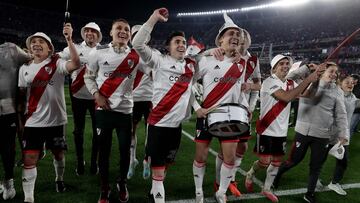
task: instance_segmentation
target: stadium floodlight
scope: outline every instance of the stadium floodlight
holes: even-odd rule
[[[190,16],[197,16],[210,15],[227,13],[242,12],[244,12],[254,10],[264,9],[278,7],[292,7],[300,5],[307,3],[312,0],[279,0],[271,3],[263,4],[255,6],[245,7],[241,8],[227,9],[211,11],[194,12],[184,13],[179,13],[178,12],[177,17]]]

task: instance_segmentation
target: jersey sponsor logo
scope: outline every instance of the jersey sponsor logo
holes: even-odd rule
[[[218,78],[220,77],[215,77],[213,81],[217,83],[217,82],[224,83],[236,83],[236,82],[240,83],[241,81],[241,79],[236,77],[232,77],[231,76],[227,77],[222,77]]]
[[[118,72],[114,73],[114,71],[110,71],[108,72],[104,72],[104,77],[109,77],[113,78],[118,77],[123,78],[127,78],[131,79],[132,78],[132,74],[130,73],[124,73]]]
[[[53,84],[54,86],[54,81],[52,80],[47,81],[41,80],[36,80],[35,82],[34,80],[31,84],[32,87],[44,87],[48,85],[48,84],[52,86]]]
[[[190,77],[182,76],[178,77],[180,76],[175,76],[171,75],[170,77],[169,75],[169,80],[173,82],[177,82],[178,80],[178,82],[187,83],[191,82],[192,78]]]

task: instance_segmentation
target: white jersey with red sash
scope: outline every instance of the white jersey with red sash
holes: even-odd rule
[[[133,85],[134,80],[139,62],[139,57],[137,53],[133,50],[128,47],[121,53],[116,53],[113,48],[110,43],[110,45],[99,48],[90,52],[89,57],[89,63],[86,68],[90,71],[97,73],[96,82],[100,93],[110,101],[110,108],[114,111],[121,112],[127,114],[132,113],[133,101],[132,93]],[[97,107],[98,111],[102,108]]]
[[[71,91],[74,97],[81,99],[93,100],[94,98],[86,87],[84,81],[85,66],[88,62],[88,58],[89,54],[92,50],[97,49],[94,47],[92,48],[86,45],[85,41],[84,41],[80,44],[76,44],[75,47],[79,56],[81,64],[81,67],[71,73],[72,84],[71,85]],[[69,48],[67,47],[61,52],[59,52],[60,57],[66,60],[70,60],[70,55]]]
[[[151,101],[153,93],[153,82],[151,76],[138,69],[134,80],[133,93],[133,98],[134,102],[143,101]],[[139,64],[142,65],[144,64]]]
[[[281,90],[287,91],[292,89],[296,87],[296,83],[291,80],[282,81],[274,74],[265,80],[264,79],[260,93],[260,113],[259,120],[256,125],[256,130],[258,134],[276,137],[287,137],[290,108],[291,102],[287,103],[282,101],[277,100],[272,94],[278,90],[283,89]]]
[[[68,72],[66,68],[66,61],[58,58],[59,56],[55,55],[37,64],[33,62],[29,65],[22,65],[19,72],[19,81],[18,86],[28,88],[27,99],[27,109],[26,107],[27,120],[24,126],[31,127],[47,127],[63,125],[67,123],[67,118],[64,91],[64,77]]]
[[[205,108],[209,108],[215,106],[219,104],[234,103],[239,103],[240,99],[241,91],[241,85],[244,80],[244,74],[245,69],[243,65],[239,63],[232,63],[232,58],[225,57],[223,61],[216,60],[213,56],[208,56],[202,58],[199,63],[199,77],[203,79],[203,83],[204,93],[203,97],[204,99],[202,106]]]
[[[245,77],[244,81],[248,83],[253,83],[253,78],[257,78],[261,80],[261,78],[260,67],[258,58],[256,56],[252,55],[251,56],[249,52],[248,51],[246,55],[241,57],[241,59],[240,63],[246,64],[245,66],[246,70],[245,73]],[[248,92],[243,92],[241,99],[243,101],[239,102],[244,106],[249,107],[250,101],[250,91]]]
[[[190,114],[190,102],[191,90],[195,68],[195,61],[188,59],[179,61],[167,55],[163,55],[153,54],[149,65],[153,68],[153,94],[152,101],[153,107],[148,119],[149,124],[161,127],[178,127],[184,119],[186,119]]]

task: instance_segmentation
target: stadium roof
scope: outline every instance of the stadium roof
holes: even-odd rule
[[[69,10],[72,16],[73,15],[91,16],[100,18],[115,19],[120,17],[132,21],[145,21],[151,14],[154,9],[161,7],[168,7],[170,14],[175,16],[179,12],[191,12],[205,10],[224,9],[228,9],[259,4],[264,2],[268,2],[268,0],[227,0],[223,1],[219,0],[130,0],[126,1],[116,0],[89,0],[85,1],[69,0]],[[38,8],[38,9],[61,13],[65,11],[66,0],[54,0],[56,1],[49,0],[45,1],[41,0],[35,0],[31,1],[25,0],[1,0],[1,2],[25,7]]]

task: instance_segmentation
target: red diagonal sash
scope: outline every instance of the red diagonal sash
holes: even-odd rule
[[[233,86],[238,80],[241,76],[244,70],[244,68],[241,70],[239,69],[238,64],[234,63],[225,74],[223,78],[225,82],[218,82],[218,83],[214,88],[207,96],[204,101],[202,105],[205,109],[211,107],[225,95]]]
[[[40,68],[40,69],[32,81],[28,103],[28,109],[26,115],[26,120],[32,116],[32,115],[36,110],[39,102],[49,82],[55,73],[57,68],[56,63],[59,57],[60,56],[56,54],[51,57],[51,61],[47,64]]]
[[[78,74],[74,81],[72,82],[70,90],[71,90],[72,94],[75,94],[77,92],[85,85],[84,80],[84,75],[86,68],[86,66],[84,65],[81,70]]]
[[[193,72],[189,67],[189,65],[195,66],[195,62],[193,60],[189,59],[185,59],[186,61],[185,69],[185,73],[180,76],[179,78],[166,94],[152,110],[148,118],[148,123],[152,125],[154,125],[160,121],[173,107],[178,101],[183,94],[185,93],[188,88],[189,84],[192,82]]]
[[[100,88],[99,92],[105,97],[108,98],[112,95],[119,86],[130,74],[133,70],[134,67],[136,67],[139,61],[139,57],[137,53],[132,49],[131,51],[116,69],[108,79],[106,79]]]
[[[288,104],[287,102],[282,101],[278,101],[265,115],[261,120],[257,120],[256,125],[256,130],[257,134],[262,135],[262,134],[270,125],[278,116]],[[293,88],[294,83],[292,80],[288,80],[287,85],[286,91],[289,90],[292,85]]]
[[[135,77],[134,81],[133,90],[137,87],[139,86],[137,85],[139,85],[144,74],[144,73],[138,70]]]
[[[245,83],[248,79],[253,73],[256,67],[257,63],[257,57],[255,56],[251,56],[247,61],[246,67],[245,78]],[[250,64],[253,64],[251,63],[252,61],[255,66],[254,67]]]

